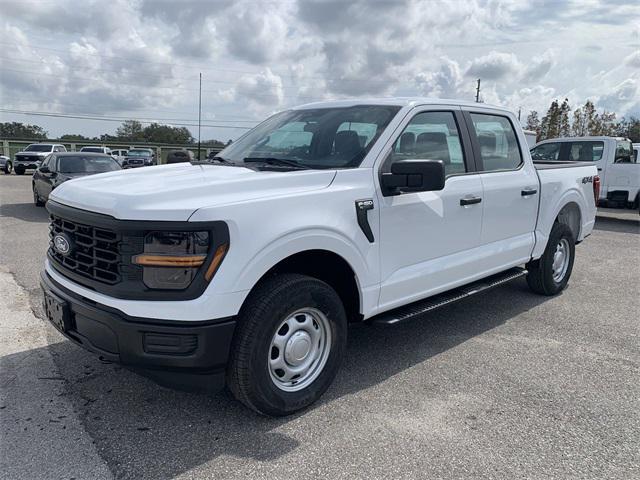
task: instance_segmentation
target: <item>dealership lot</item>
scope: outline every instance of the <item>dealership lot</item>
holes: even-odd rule
[[[138,478],[484,478],[632,478],[640,475],[639,344],[640,223],[634,218],[599,218],[593,235],[579,246],[570,287],[558,297],[544,298],[530,293],[523,279],[435,312],[417,321],[386,328],[357,325],[351,328],[346,361],[334,384],[318,404],[303,413],[282,419],[264,419],[243,408],[226,393],[213,396],[169,391],[115,365],[105,364],[67,341],[41,320],[28,319],[33,339],[15,322],[14,311],[24,315],[27,302],[40,315],[38,277],[47,243],[47,211],[32,204],[29,176],[0,176],[0,271],[11,272],[24,291],[10,285],[2,289],[5,319],[0,316],[3,342],[19,342],[24,348],[3,348],[0,405],[0,425],[12,446],[3,446],[0,470],[13,477]],[[28,461],[39,456],[51,461]],[[38,470],[26,472],[29,464]]]

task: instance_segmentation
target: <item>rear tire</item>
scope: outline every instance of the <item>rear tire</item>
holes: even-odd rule
[[[572,231],[567,225],[556,222],[552,228],[545,251],[540,259],[529,262],[526,266],[528,271],[527,282],[531,290],[539,294],[549,296],[557,294],[565,288],[571,275],[575,256],[575,240]]]
[[[230,361],[227,370],[227,385],[235,397],[249,408],[263,415],[284,416],[305,408],[315,402],[331,384],[342,361],[346,347],[347,325],[345,310],[337,293],[327,284],[315,278],[297,274],[281,274],[262,281],[250,295],[240,313],[231,349]]]

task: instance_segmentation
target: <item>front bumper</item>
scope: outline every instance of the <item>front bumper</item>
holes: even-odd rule
[[[224,385],[225,371],[236,321],[230,318],[199,322],[186,322],[130,317],[117,310],[89,300],[70,291],[58,283],[43,270],[40,281],[44,294],[63,301],[67,314],[66,330],[62,331],[49,317],[49,321],[70,340],[105,360],[118,363],[165,386],[187,390],[219,391]]]
[[[14,162],[14,168],[23,169],[36,169],[40,167],[41,161],[39,160],[37,161],[18,161]]]

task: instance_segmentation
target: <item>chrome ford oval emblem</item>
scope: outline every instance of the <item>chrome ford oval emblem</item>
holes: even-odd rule
[[[61,254],[65,256],[69,254],[71,250],[71,242],[65,234],[56,234],[53,239],[53,245],[56,251]]]

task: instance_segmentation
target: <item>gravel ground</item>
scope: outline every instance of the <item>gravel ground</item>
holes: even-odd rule
[[[621,479],[640,478],[640,326],[640,222],[599,217],[594,234],[578,247],[573,275],[567,290],[553,299],[531,294],[522,279],[396,327],[353,326],[350,330],[347,357],[336,381],[318,404],[305,412],[283,419],[265,419],[252,414],[225,393],[212,396],[183,393],[162,388],[115,365],[104,364],[66,340],[39,319],[28,323],[37,335],[32,347],[2,349],[2,479],[22,470],[52,472],[50,478],[94,478],[105,472],[117,478],[146,479],[173,478],[332,478],[566,478]],[[47,243],[47,213],[31,204],[29,177],[0,176],[0,267],[13,274],[22,289],[1,289],[6,296],[22,298],[38,313],[40,300],[36,281]],[[11,424],[39,408],[42,394],[24,395],[24,390],[44,376],[58,378],[57,391],[65,401],[75,441],[68,441],[64,430],[22,431]],[[4,380],[27,361],[30,367],[21,370],[23,389],[7,389]],[[0,316],[3,338],[12,324]],[[23,455],[17,455],[9,444],[19,445]]]

